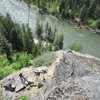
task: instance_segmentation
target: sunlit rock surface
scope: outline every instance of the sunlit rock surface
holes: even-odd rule
[[[100,100],[100,60],[97,58],[87,55],[83,55],[79,53],[70,51],[58,51],[57,54],[58,59],[52,64],[48,70],[48,72],[49,73],[45,74],[46,82],[44,83],[41,81],[43,83],[43,87],[39,88],[37,88],[37,86],[28,87],[17,93],[15,92],[4,91],[6,90],[2,87],[0,89],[0,96],[9,96],[10,98],[10,100],[18,100],[19,97],[23,95],[26,95],[28,98],[28,100]],[[33,69],[29,68],[24,69],[22,70],[20,72],[23,72],[23,70],[24,70],[24,74],[26,75],[27,78],[30,77],[32,78],[34,82],[38,83],[35,78],[35,76],[33,73]],[[19,72],[17,72],[16,74],[8,76],[8,77],[4,79],[0,82],[1,84],[6,80],[10,78],[15,78],[15,80],[18,80],[18,74]],[[20,82],[20,80],[15,82],[19,82],[18,85]],[[27,73],[31,73],[29,74]],[[40,77],[42,77],[41,75]]]
[[[56,66],[52,82],[48,88],[46,93],[45,94],[47,100],[99,100],[100,98],[100,94],[99,96],[100,90],[100,60],[95,58],[91,56],[85,56],[78,53],[74,53],[68,52],[70,53],[64,52],[64,56],[63,57],[60,61],[59,65],[57,66]]]

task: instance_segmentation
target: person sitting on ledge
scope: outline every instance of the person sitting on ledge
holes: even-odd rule
[[[28,80],[26,79],[22,73],[20,73],[19,76],[22,82],[27,85],[30,84]]]

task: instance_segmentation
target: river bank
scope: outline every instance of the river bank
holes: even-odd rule
[[[77,30],[81,28],[82,29],[84,29],[94,33],[95,34],[96,34],[100,35],[100,29],[95,28],[91,27],[88,25],[81,22],[81,19],[77,18],[73,19],[75,20],[70,19],[66,19],[60,18],[62,17],[58,14],[53,14],[53,13],[49,11],[45,12],[43,10],[39,9],[39,13],[42,15],[51,15],[55,17],[59,20],[62,20],[67,22],[75,26],[76,31]]]
[[[97,34],[100,35],[100,30],[96,28],[93,28],[86,24],[84,24],[81,22],[80,26],[77,20],[65,19],[60,18],[59,15],[54,14],[50,13],[44,13],[46,12],[42,13],[43,16],[43,14],[46,15],[44,14],[49,15],[55,16],[58,20],[60,20],[67,21],[65,22],[72,24],[70,25],[75,25],[75,29],[78,30],[81,28],[81,29],[90,30],[88,31],[95,33],[93,34]],[[40,14],[41,14],[41,13],[40,12]]]
[[[67,20],[68,23],[75,25],[75,29],[77,30],[81,28],[81,29],[90,30],[88,31],[95,33],[93,34],[97,34],[100,35],[100,30],[99,29],[95,29],[86,24],[81,23],[79,26],[79,23],[75,20]]]
[[[95,34],[96,34],[100,35],[100,29],[94,28],[90,26],[85,23],[85,25],[82,21],[81,23],[81,19],[77,18],[73,19],[75,20],[69,19],[65,19],[60,17],[62,16],[56,13],[52,13],[49,8],[44,11],[36,6],[37,5],[33,5],[31,4],[30,8],[31,6],[31,8],[36,10],[42,15],[51,15],[55,17],[59,20],[62,20],[67,22],[75,26],[76,31],[77,30],[81,28],[82,29],[84,29],[94,33]],[[23,0],[19,2],[25,3]]]

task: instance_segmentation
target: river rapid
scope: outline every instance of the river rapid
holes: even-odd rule
[[[38,12],[37,8],[33,7],[35,8],[32,7],[31,11],[30,9],[30,22],[29,24],[33,32],[35,32],[36,24],[38,18],[39,18],[41,23],[45,26],[46,22],[48,21],[48,22],[53,29],[56,25],[57,30],[57,34],[63,34],[64,36],[64,49],[67,49],[70,44],[74,42],[77,43],[81,44],[83,48],[82,53],[87,54],[89,54],[100,58],[100,36],[91,32],[87,30],[82,29],[76,30],[75,31],[75,26],[74,26],[70,24],[65,21],[59,20],[55,17],[51,15],[40,15]],[[26,4],[22,2],[15,0],[0,0],[0,13],[3,13],[1,14],[6,15],[6,13],[9,13],[13,20],[18,23],[21,24],[26,24],[28,21],[28,8]]]

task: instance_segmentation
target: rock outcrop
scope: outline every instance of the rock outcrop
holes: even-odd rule
[[[48,71],[47,75],[50,75],[53,71],[53,75],[51,75],[53,77],[47,78],[47,79],[45,83],[44,83],[42,88],[37,91],[37,89],[35,93],[32,92],[33,91],[32,89],[28,91],[32,91],[31,92],[27,92],[29,93],[25,95],[28,97],[28,100],[100,100],[100,65],[100,59],[87,55],[83,55],[79,53],[71,51],[58,51],[57,54],[58,54],[58,58],[56,62],[51,65],[50,69],[48,69]],[[23,94],[23,91],[21,91],[20,94]],[[16,99],[11,99],[14,100],[18,100]]]
[[[52,83],[51,83],[46,91],[44,96],[46,100],[100,100],[100,94],[99,96],[100,90],[100,60],[95,58],[91,56],[85,56],[81,54],[74,52],[66,52],[66,51],[62,53],[64,54],[61,60],[60,61],[59,65],[56,66],[52,81]]]

